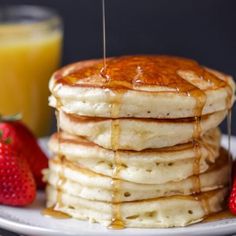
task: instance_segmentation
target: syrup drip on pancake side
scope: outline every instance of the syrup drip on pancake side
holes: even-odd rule
[[[111,144],[112,148],[114,151],[114,166],[112,180],[112,216],[111,223],[109,227],[109,228],[114,229],[121,229],[125,227],[124,223],[122,220],[122,218],[120,206],[121,198],[121,180],[119,175],[122,167],[122,165],[118,149],[119,147],[120,128],[119,119],[112,119],[111,122]],[[113,101],[112,108],[111,116],[116,118],[119,114],[121,101],[122,97],[122,93],[121,92],[118,94],[116,94],[116,99],[117,100]]]
[[[228,84],[227,90],[227,94],[226,101],[225,101],[227,105],[228,112],[227,113],[227,130],[228,140],[227,138],[228,144],[228,157],[229,165],[233,164],[232,163],[231,152],[231,134],[232,118],[232,110],[231,112],[232,100],[233,92],[230,86]],[[229,183],[230,189],[232,186],[232,182],[231,171],[229,171]]]
[[[228,143],[228,157],[229,165],[230,167],[232,163],[231,152],[231,132],[232,118],[231,120],[232,116],[231,107],[229,110],[228,108],[227,119],[227,129],[228,141],[227,139]],[[230,170],[229,173],[229,185],[231,189],[232,185],[232,178],[231,175],[232,177],[231,173],[232,175],[231,171],[233,170]]]
[[[194,175],[192,179],[193,181],[193,192],[195,193],[199,193],[201,192],[200,171],[201,151],[200,138],[202,133],[201,122],[202,112],[204,107],[206,103],[206,95],[204,91],[197,87],[197,86],[193,85],[194,86],[195,88],[187,93],[187,95],[193,98],[194,98],[195,102],[194,115],[195,123],[194,121],[193,133],[192,137],[193,137],[192,143],[193,147],[193,150],[195,154],[195,159],[193,163],[193,173]],[[202,209],[207,208],[208,203],[206,199],[202,199],[201,201]],[[190,83],[191,82],[189,82],[191,86],[193,84]],[[205,72],[202,73],[205,74]]]
[[[112,150],[114,150],[114,166],[112,178],[112,216],[111,223],[109,228],[114,229],[121,229],[125,227],[122,219],[120,207],[121,197],[121,181],[119,176],[121,168],[121,163],[120,156],[118,150],[119,146],[120,128],[119,119],[111,119],[111,142]],[[105,0],[102,0],[102,12],[103,34],[103,65],[100,71],[100,76],[105,79],[105,82],[109,84],[111,82],[110,77],[107,73],[106,52],[106,19],[105,4]],[[114,101],[111,101],[111,118],[115,118],[119,116],[120,108],[121,101],[123,93],[118,91],[114,91],[115,95]]]
[[[199,140],[202,132],[201,123],[202,111],[206,102],[206,96],[204,92],[197,88],[196,89],[196,90],[191,92],[190,94],[195,100],[196,105],[195,106],[195,112],[194,110],[195,115],[195,119],[193,133],[193,141],[192,141],[194,153],[195,153],[195,159],[193,165],[193,173],[195,177],[193,179],[193,189],[195,193],[199,193],[201,190],[200,177],[199,179],[200,171],[201,151],[201,145],[199,144]]]
[[[196,195],[195,200],[196,200],[201,203],[201,206],[204,213],[204,215],[208,215],[211,214],[211,208],[209,203],[209,199],[213,196],[214,196],[216,190],[211,191],[205,192],[199,195]]]
[[[225,215],[224,217],[220,216],[221,212],[212,214],[212,210],[210,205],[209,200],[214,195],[217,190],[212,190],[214,191],[208,191],[203,193],[199,195],[196,195],[195,200],[199,201],[204,212],[204,213],[206,216],[204,222],[213,221],[213,219],[211,220],[207,218],[212,216],[212,219],[215,214],[215,220],[225,219],[228,218],[229,214],[223,214]],[[228,157],[228,155],[227,151],[223,148],[221,148],[220,151],[219,155],[220,155],[222,159],[217,160],[219,167],[221,167],[225,162]],[[223,209],[227,208],[226,207],[227,198],[225,200],[222,204]],[[228,166],[228,169],[230,169],[230,166]],[[216,215],[220,214],[219,215],[219,216]],[[217,168],[216,166],[215,168]]]

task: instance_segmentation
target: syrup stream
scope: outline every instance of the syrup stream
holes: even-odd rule
[[[114,166],[112,180],[112,216],[111,223],[109,227],[109,228],[114,229],[120,229],[124,228],[124,223],[123,223],[120,209],[121,195],[121,181],[119,177],[119,175],[121,168],[121,163],[120,156],[118,151],[119,143],[120,130],[119,119],[112,119],[111,124],[111,142],[112,150],[114,150]],[[105,0],[102,0],[102,14],[103,36],[103,66],[99,74],[109,82],[109,77],[107,74],[106,51],[106,19],[105,4]],[[113,118],[118,117],[120,109],[120,102],[122,96],[120,92],[115,92],[117,97],[116,101],[113,101],[111,115]]]
[[[107,65],[106,62],[106,19],[105,4],[105,0],[102,0],[102,20],[103,42],[103,66],[100,72],[100,75],[107,80],[108,78],[106,74]]]

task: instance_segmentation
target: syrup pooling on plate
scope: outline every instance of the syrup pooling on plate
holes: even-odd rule
[[[46,208],[42,211],[42,215],[52,217],[58,219],[67,219],[72,217],[67,214],[60,211],[55,210],[52,206],[51,208]]]
[[[229,219],[235,218],[236,216],[232,214],[229,210],[224,210],[226,211],[222,211],[218,213],[211,214],[204,219],[203,222],[204,223],[216,221],[220,220]]]

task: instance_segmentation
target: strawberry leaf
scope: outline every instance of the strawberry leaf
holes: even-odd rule
[[[0,122],[9,122],[18,121],[22,119],[22,114],[20,113],[15,113],[17,114],[9,115],[4,115],[6,116],[0,115]]]

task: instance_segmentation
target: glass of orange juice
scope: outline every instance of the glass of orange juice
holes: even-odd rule
[[[61,56],[62,40],[62,24],[58,15],[53,11],[43,7],[21,5],[23,6],[12,6],[0,8],[0,115],[8,115],[22,112],[23,120],[37,136],[43,136],[48,134],[51,126],[52,114],[48,105],[48,82],[51,75],[59,65]]]

